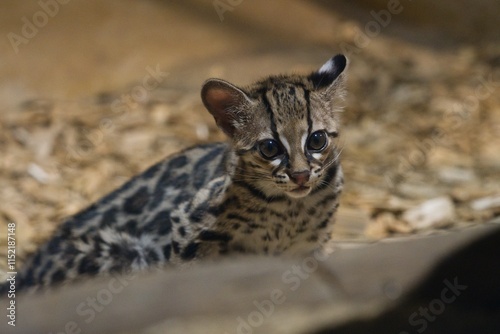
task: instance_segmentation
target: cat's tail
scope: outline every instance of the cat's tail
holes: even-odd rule
[[[25,288],[25,279],[24,281],[23,276],[21,272],[13,274],[14,273],[2,273],[3,278],[0,284],[0,300],[6,298],[14,298],[16,294],[26,289]]]
[[[10,289],[11,283],[10,285],[10,281],[5,281],[1,283],[0,284],[0,299],[5,298],[6,298]]]

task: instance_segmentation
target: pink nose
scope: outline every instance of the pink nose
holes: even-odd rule
[[[293,172],[290,174],[289,175],[290,179],[295,183],[300,186],[302,186],[309,181],[310,175],[310,171],[306,170],[305,171]]]

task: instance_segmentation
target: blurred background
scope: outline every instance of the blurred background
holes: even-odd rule
[[[16,221],[19,262],[52,232],[63,218],[81,209],[168,154],[197,143],[224,139],[200,101],[199,90],[205,78],[220,77],[241,86],[267,75],[288,72],[309,73],[335,54],[344,53],[350,58],[349,89],[342,134],[343,158],[346,182],[335,238],[345,240],[364,240],[419,233],[431,233],[489,221],[500,214],[500,50],[498,24],[500,2],[493,0],[427,0],[285,1],[243,0],[135,1],[59,0],[23,1],[7,0],[0,3],[0,168],[0,226]],[[7,228],[0,229],[2,241]]]

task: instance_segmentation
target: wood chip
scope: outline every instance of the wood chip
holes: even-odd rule
[[[475,200],[470,203],[471,208],[474,210],[479,211],[491,209],[496,208],[500,208],[500,195],[498,195],[494,196],[486,197]]]
[[[443,196],[426,201],[414,208],[408,210],[403,213],[402,218],[405,221],[412,227],[418,230],[434,227],[442,226],[449,223],[453,219],[455,218],[455,208],[451,199],[447,196]]]

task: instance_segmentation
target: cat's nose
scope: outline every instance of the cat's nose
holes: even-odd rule
[[[308,170],[303,170],[305,171],[294,172],[290,173],[289,176],[291,180],[295,183],[300,186],[302,186],[309,181],[310,175],[310,171]]]

